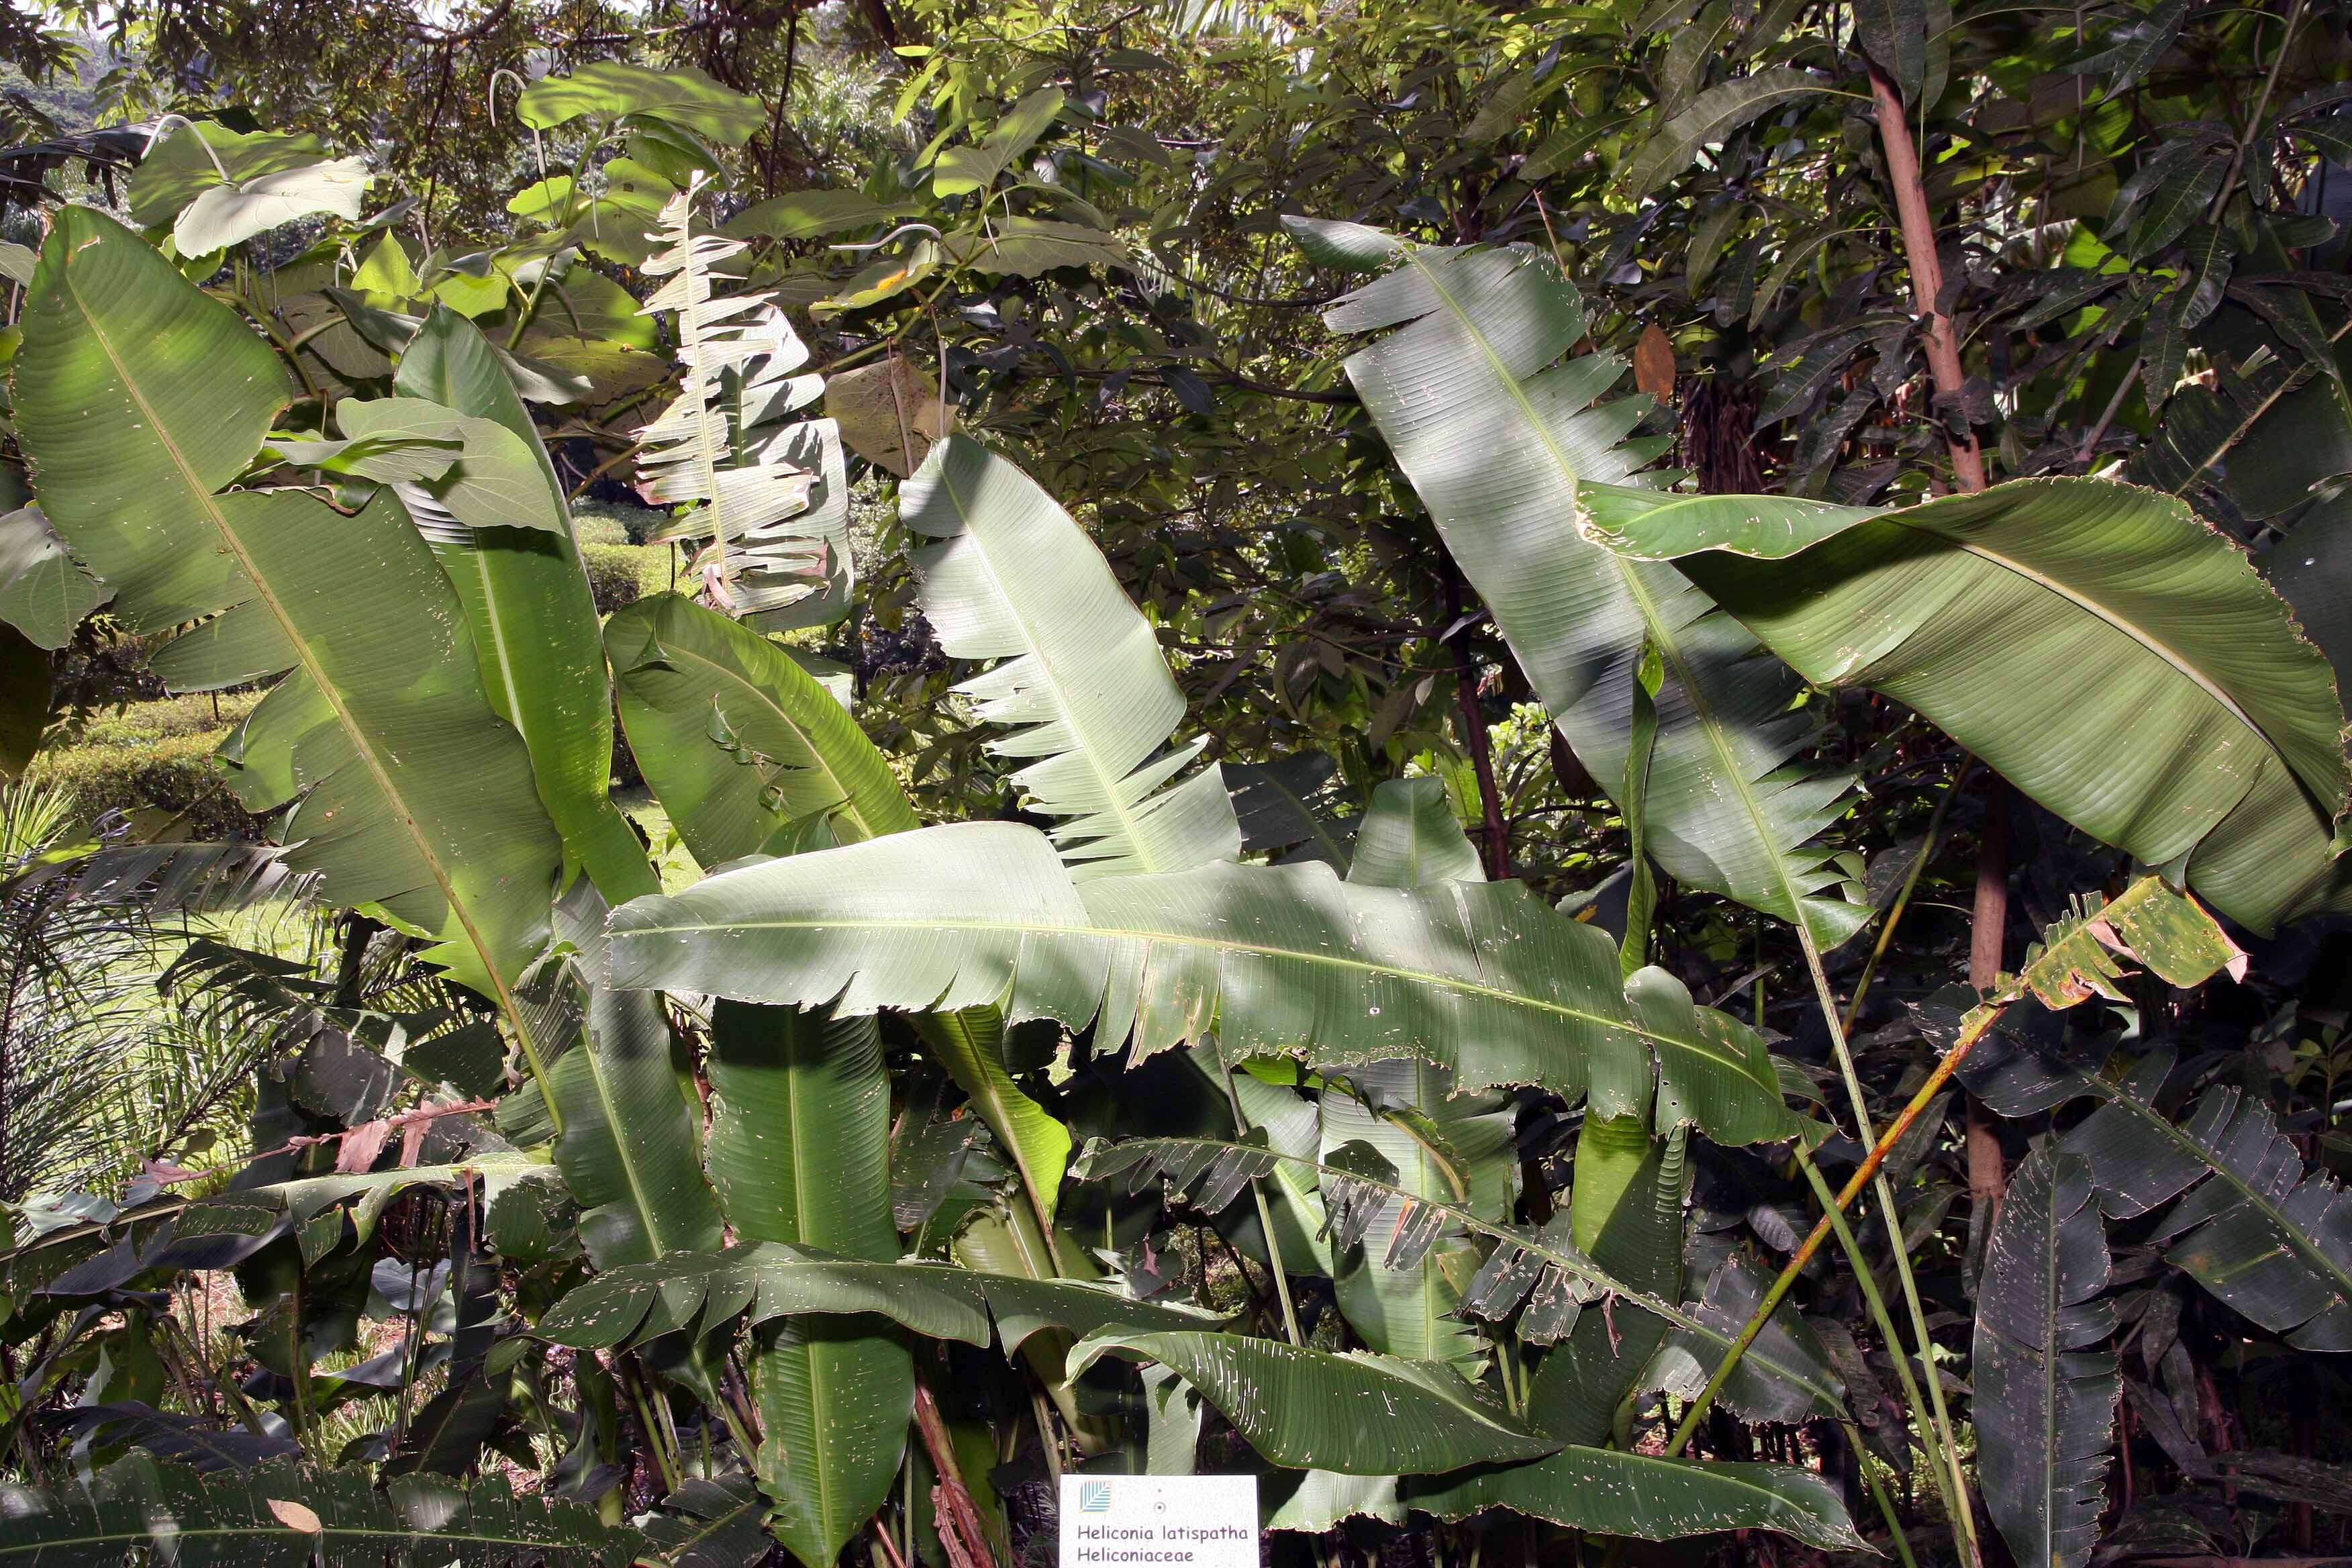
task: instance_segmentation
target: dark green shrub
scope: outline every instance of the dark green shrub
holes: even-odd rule
[[[135,703],[89,719],[66,745],[54,744],[36,759],[27,775],[72,790],[80,812],[90,818],[110,811],[154,807],[188,814],[191,835],[202,838],[261,837],[261,823],[237,802],[213,754],[226,733],[260,701],[260,692],[243,692],[220,698],[194,695]]]

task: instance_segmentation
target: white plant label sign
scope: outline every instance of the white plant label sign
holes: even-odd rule
[[[1060,1481],[1060,1568],[1259,1568],[1257,1479],[1254,1476],[1094,1476],[1067,1474]]]

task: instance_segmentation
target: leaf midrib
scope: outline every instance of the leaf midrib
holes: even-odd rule
[[[942,458],[939,478],[964,527],[960,537],[976,552],[989,579],[1013,619],[1028,651],[1045,675],[1064,721],[1077,742],[1076,748],[1097,783],[1108,813],[1117,819],[1127,858],[1143,874],[1189,868],[1163,868],[1150,858],[1139,833],[1137,816],[1121,795],[1121,779],[1112,777],[1104,763],[1099,747],[1079,721],[1066,695],[1068,687],[1032,627],[1030,619],[1006,584],[985,542],[972,527],[973,510],[953,479],[949,460]],[[1079,848],[1100,849],[1104,839],[1098,837]],[[1104,859],[1092,856],[1085,863],[1101,869]]]
[[[2151,630],[2082,592],[2009,555],[1900,511],[1889,515],[1887,521],[1914,532],[1929,534],[1953,547],[2039,587],[2085,612],[2172,668],[2231,715],[2275,756],[2307,793],[2315,795],[2294,767],[2284,748],[2232,697],[2188,658]],[[2335,802],[2319,802],[2323,806],[2341,807],[2343,791]]]
[[[1609,552],[1610,560],[1664,658],[1670,662],[1701,730],[1716,756],[1720,775],[1728,781],[1780,884],[1787,918],[1801,925],[1807,924],[1807,911],[1784,863],[1785,854],[1766,828],[1766,818],[1743,770],[1738,766],[1720,723],[1677,640],[1663,622],[1655,604],[1630,564]],[[1477,348],[1496,381],[1506,391],[1565,479],[1572,510],[1579,479],[1576,468],[1475,320],[1417,251],[1409,258]]]
[[[2320,1250],[2269,1196],[2220,1160],[2214,1151],[2188,1135],[2186,1131],[2119,1087],[2095,1079],[2089,1087],[2110,1105],[2123,1106],[2182,1152],[2192,1155],[2210,1174],[2189,1184],[2192,1188],[2206,1180],[2221,1180],[2238,1193],[2242,1204],[2255,1208],[2287,1239],[2296,1255],[2306,1266],[2328,1279],[2341,1300],[2352,1301],[2352,1270],[2332,1259]],[[2244,1109],[2243,1100],[2230,1118],[2232,1123]],[[2221,1215],[2202,1222],[2210,1226]]]
[[[761,686],[692,649],[655,637],[655,645],[665,658],[684,658],[711,673],[719,683],[746,690],[800,740],[814,762],[813,771],[820,772],[840,795],[842,805],[836,809],[851,817],[869,839],[918,826],[909,810],[908,822],[885,827],[868,820],[858,795],[851,789],[808,727],[802,724]]]
[[[520,1033],[526,1033],[509,982],[494,959],[480,930],[413,812],[409,809],[363,728],[358,724],[292,617],[218,504],[218,498],[203,482],[79,289],[72,267],[60,268],[59,279],[129,395],[148,421],[153,436],[236,559],[249,585],[279,625],[304,671],[336,715],[337,721],[433,877],[497,990],[499,1005]],[[560,1133],[560,1116],[551,1112]]]
[[[590,1018],[583,1020],[583,1037],[578,1047],[604,1117],[604,1124],[655,1260],[673,1250],[662,1244],[657,1207],[640,1176],[636,1161],[624,1130],[635,1124],[623,1114],[613,1093],[601,1053],[600,1034]],[[543,1096],[551,1106],[553,1095]]]
[[[925,930],[988,931],[1024,937],[1086,937],[1174,944],[1308,963],[1407,980],[1491,999],[1499,1003],[1610,1028],[1730,1068],[1750,1084],[1757,1081],[1745,1064],[1647,1029],[1633,1020],[1614,1018],[1549,1002],[1518,992],[1424,970],[1222,939],[1131,928],[1041,922],[1013,923],[920,915],[897,921],[865,919],[777,919],[678,921],[613,931],[614,938],[650,937],[716,931],[786,931]]]

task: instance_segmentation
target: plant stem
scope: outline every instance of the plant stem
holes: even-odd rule
[[[1866,1145],[1875,1144],[1876,1138],[1864,1091],[1823,964],[1808,926],[1799,921],[1797,930],[1824,1020],[1829,1026],[1832,1047],[1848,1092],[1861,1141]],[[1873,1167],[1873,1191],[1886,1224],[1898,1279],[1923,1362],[1932,1362],[1932,1345],[1921,1300],[1904,1241],[1899,1210],[1891,1184]],[[1941,1460],[1958,1466],[1958,1447],[1954,1428],[1937,1380],[1930,1378],[1927,1388],[1937,1439],[1942,1448]],[[1958,1514],[1972,1550],[1966,1560],[1975,1562],[1976,1531],[1964,1486],[1960,1488]],[[1890,1350],[1900,1353],[1900,1344],[1890,1344]]]
[[[916,1381],[914,1408],[916,1423],[940,1482],[933,1497],[938,1528],[943,1541],[955,1543],[949,1555],[954,1560],[959,1550],[978,1568],[994,1568],[993,1556],[979,1515],[961,1474],[950,1433],[926,1380],[919,1373]]]
[[[1254,1177],[1250,1184],[1267,1251],[1269,1268],[1279,1302],[1288,1342],[1295,1347],[1303,1344],[1275,1229],[1261,1182]],[[1237,1139],[1246,1139],[1251,1127],[1239,1098],[1231,1066],[1218,1045],[1218,1060],[1235,1127]]]
[[[1794,1155],[1846,1255],[1874,1325],[1886,1342],[1908,1406],[1915,1416],[1927,1408],[1884,1300],[1863,1251],[1826,1182],[1801,1141],[1793,1147]],[[1969,1561],[1973,1555],[1960,1524],[1967,1514],[1965,1481],[1958,1468],[1956,1452],[1941,1456],[1929,1455],[1938,1489],[1942,1493],[1960,1561]],[[1933,1364],[1923,1358],[1922,1369],[1931,1383],[1936,1379]],[[1949,1458],[1949,1468],[1939,1459]]]
[[[1961,765],[1934,809],[1921,846],[1897,897],[1890,910],[1842,1018],[1842,1028],[1851,1035],[1876,973],[1922,876],[1939,842],[1942,826],[1949,805],[1965,784],[1976,763],[1972,754],[1964,754]]]
[[[648,1403],[648,1384],[616,1358],[614,1371],[628,1391],[649,1449],[662,1479],[666,1492],[677,1492],[681,1484],[678,1468]]]
[[[1852,1205],[1891,1152],[1948,1081],[1954,1070],[2005,1010],[2006,1002],[1988,1005],[1970,1016],[1958,1041],[1879,1139],[1833,1200],[1832,1206],[1841,1211]],[[1827,1217],[1818,1221],[1779,1275],[1702,1392],[1692,1404],[1664,1452],[1668,1458],[1682,1452],[1722,1386],[1798,1277],[1832,1232]]]

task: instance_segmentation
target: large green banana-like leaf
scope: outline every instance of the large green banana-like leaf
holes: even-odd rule
[[[772,848],[779,835],[813,815],[824,813],[836,837],[848,843],[915,829],[919,818],[883,756],[840,705],[777,644],[678,595],[663,594],[623,608],[605,624],[606,644],[616,675],[622,720],[645,776],[700,865],[717,866]],[[1066,1131],[1013,1083],[1002,1064],[1003,1019],[986,1007],[921,1017],[917,1026],[1010,1153],[1050,1220],[1071,1143]]]
[[[1478,856],[1454,816],[1444,781],[1430,777],[1386,781],[1374,787],[1372,805],[1358,826],[1351,864],[1344,869],[1348,881],[1366,886],[1425,887],[1454,881],[1485,881],[1486,877]]]
[[[1621,1328],[1612,1313],[1580,1313],[1572,1330],[1542,1361],[1529,1392],[1528,1412],[1534,1425],[1572,1445],[1594,1447],[1615,1436],[1630,1394],[1647,1391],[1637,1386],[1673,1326],[1656,1313],[1629,1313]],[[1678,1133],[1645,1146],[1592,1245],[1592,1259],[1605,1271],[1644,1292],[1671,1300],[1681,1300],[1685,1206],[1689,1173],[1687,1134]],[[1543,1477],[1497,1478],[1507,1491],[1549,1487]],[[1578,1181],[1585,1152],[1580,1144]]]
[[[651,1551],[639,1561],[652,1561],[671,1568],[734,1568],[760,1559],[771,1547],[761,1524],[769,1507],[751,1478],[730,1474],[714,1479],[688,1477],[677,1491],[663,1499],[663,1512],[641,1517],[636,1525]]]
[[[2097,1539],[2119,1384],[2114,1355],[2088,1350],[2115,1329],[2115,1307],[2095,1300],[2110,1279],[2109,1255],[2088,1164],[2078,1157],[2043,1148],[2031,1155],[2012,1176],[1988,1247],[1984,1279],[1979,1291],[1972,1367],[1980,1471],[1988,1507],[2021,1568],[2082,1568]]]
[[[2208,1089],[2184,1123],[2175,1123],[2157,1108],[2157,1098],[2173,1064],[2169,1054],[2150,1055],[2119,1083],[2084,1075],[2056,1079],[2033,1103],[2053,1105],[2088,1090],[2105,1099],[2105,1105],[2065,1136],[2063,1148],[2087,1160],[2105,1212],[2121,1219],[2146,1214],[2186,1192],[2154,1235],[2168,1257],[2229,1305],[2303,1350],[2352,1352],[2352,1200],[2325,1170],[2308,1171],[2266,1105],[2226,1083]]]
[[[1042,1225],[1053,1226],[1057,1210],[1059,1193],[1073,1141],[1066,1127],[1017,1085],[1006,1068],[1003,1055],[1005,1018],[998,1008],[989,1005],[920,1014],[915,1020],[916,1028],[935,1058],[970,1098],[971,1102],[1010,1156],[1034,1202]]]
[[[0,516],[0,616],[41,650],[64,647],[88,613],[105,602],[110,591],[83,570],[64,547],[37,505],[27,505]]]
[[[1214,1040],[1206,1040],[1193,1046],[1188,1054],[1195,1069],[1208,1081],[1210,1092],[1229,1108],[1237,1100],[1244,1125],[1234,1128],[1234,1135],[1263,1139],[1270,1150],[1311,1162],[1318,1158],[1322,1142],[1319,1105],[1290,1085],[1262,1080],[1248,1070],[1226,1070]],[[1277,1163],[1261,1184],[1286,1268],[1290,1272],[1334,1276],[1339,1271],[1330,1251],[1327,1214],[1318,1194],[1312,1164]]]
[[[572,964],[585,998],[576,1042],[557,1060],[551,1077],[562,1129],[554,1151],[567,1184],[583,1209],[578,1229],[591,1262],[602,1270],[649,1261],[671,1253],[714,1250],[721,1242],[721,1215],[702,1166],[698,1119],[691,1113],[672,1066],[672,1034],[659,997],[603,984],[602,900],[585,884],[574,886],[558,909],[562,934],[580,951]]]
[[[1541,1231],[1485,1220],[1457,1205],[1426,1198],[1402,1188],[1375,1156],[1337,1163],[1286,1153],[1262,1143],[1201,1138],[1160,1138],[1090,1143],[1076,1170],[1081,1181],[1123,1179],[1134,1191],[1160,1181],[1206,1212],[1221,1210],[1253,1179],[1262,1180],[1285,1164],[1312,1173],[1330,1218],[1335,1250],[1363,1245],[1365,1256],[1389,1267],[1410,1268],[1450,1226],[1493,1238],[1497,1244],[1465,1293],[1464,1310],[1491,1321],[1515,1320],[1519,1338],[1549,1343],[1581,1322],[1580,1305],[1612,1298],[1619,1311],[1634,1309],[1672,1327],[1677,1337],[1719,1356],[1730,1344],[1741,1322],[1712,1309],[1703,1318],[1581,1252],[1552,1226]],[[1788,1418],[1839,1412],[1843,1400],[1835,1379],[1805,1356],[1782,1354],[1768,1333],[1741,1363],[1741,1373],[1758,1369],[1757,1388],[1772,1393]],[[1670,1254],[1663,1263],[1643,1248],[1633,1252],[1629,1273],[1655,1280],[1668,1277],[1674,1243],[1659,1242]],[[1679,1237],[1681,1177],[1674,1175],[1673,1236]]]
[[[1739,1529],[1776,1529],[1814,1546],[1832,1551],[1858,1549],[1864,1545],[1834,1486],[1822,1476],[1798,1467],[1745,1462],[1702,1462],[1578,1446],[1528,1465],[1465,1472],[1443,1489],[1401,1488],[1406,1506],[1454,1521],[1496,1506],[1596,1534],[1660,1541]]]
[[[919,821],[887,763],[836,699],[775,642],[678,595],[657,595],[625,606],[606,621],[604,636],[617,685],[622,721],[644,775],[699,864],[711,868],[771,848],[779,832],[813,815],[824,814],[843,843],[912,829]]]
[[[2329,667],[2242,552],[2168,496],[2105,480],[2026,479],[1901,510],[1815,509],[1798,518],[1771,498],[1690,498],[1644,511],[1625,493],[1594,498],[1595,535],[1644,554],[1697,549],[1679,564],[1811,680],[1878,689],[1916,708],[2053,812],[2154,865],[2186,858],[2188,881],[2225,912],[2259,930],[2321,910],[2352,906],[2352,883],[2330,860],[2334,820],[2347,804],[2344,719]]]
[[[1305,858],[1323,859],[1343,875],[1349,868],[1359,815],[1349,811],[1343,783],[1337,781],[1338,764],[1327,752],[1299,752],[1277,756],[1263,763],[1223,763],[1245,853],[1268,852],[1276,862]]]
[[[1508,1103],[1494,1094],[1455,1096],[1451,1074],[1431,1063],[1408,1058],[1370,1064],[1348,1072],[1348,1089],[1333,1087],[1318,1097],[1319,1157],[1326,1162],[1359,1142],[1377,1151],[1395,1171],[1398,1184],[1423,1196],[1457,1202],[1491,1220],[1507,1219],[1514,1193],[1514,1137]],[[1448,1254],[1465,1250],[1458,1242],[1435,1247],[1412,1268],[1390,1268],[1362,1255],[1335,1259],[1334,1285],[1342,1313],[1368,1347],[1383,1354],[1453,1363],[1472,1377],[1486,1356],[1485,1342],[1457,1313],[1462,1295],[1457,1279],[1447,1277]],[[1348,882],[1362,886],[1415,888],[1485,880],[1484,870],[1454,816],[1442,780],[1418,778],[1381,783],[1360,827]]]
[[[1670,1327],[1663,1318],[1629,1310],[1621,1318],[1589,1311],[1578,1319],[1572,1334],[1542,1360],[1528,1405],[1528,1418],[1538,1429],[1569,1445],[1558,1453],[1517,1465],[1474,1467],[1443,1477],[1409,1479],[1395,1490],[1401,1506],[1455,1520],[1497,1506],[1586,1531],[1657,1540],[1728,1529],[1771,1527],[1822,1546],[1853,1545],[1852,1525],[1833,1489],[1805,1470],[1765,1465],[1696,1463],[1602,1449],[1621,1405]],[[1627,1197],[1596,1243],[1592,1262],[1633,1288],[1671,1300],[1679,1291],[1685,1176],[1684,1142],[1678,1137],[1650,1148],[1626,1187]],[[1381,1511],[1381,1500],[1350,1499],[1345,1511]]]
[[[178,1568],[303,1568],[317,1558],[331,1565],[378,1563],[402,1552],[467,1568],[504,1568],[507,1564],[625,1565],[639,1547],[635,1532],[604,1523],[586,1505],[546,1496],[517,1497],[503,1476],[463,1487],[425,1476],[400,1476],[379,1492],[362,1470],[313,1470],[278,1461],[251,1470],[204,1475],[133,1452],[68,1491],[45,1492],[16,1486],[0,1487],[0,1563],[53,1568],[110,1568],[168,1542]]]
[[[900,1249],[888,1203],[890,1092],[875,1018],[722,1002],[714,1010],[708,1072],[713,1099],[707,1160],[728,1224],[739,1238],[815,1248],[853,1259],[892,1262]],[[915,1389],[911,1358],[894,1330],[877,1319],[782,1320],[761,1331],[751,1375],[762,1426],[757,1469],[763,1488],[778,1505],[771,1527],[803,1563],[830,1563],[887,1497],[903,1456]]]
[[[1498,1504],[1582,1528],[1609,1529],[1610,1515],[1585,1492],[1594,1473],[1614,1462],[1594,1453],[1618,1429],[1620,1415],[1672,1325],[1655,1313],[1628,1311],[1621,1327],[1612,1310],[1574,1312],[1572,1325],[1540,1363],[1525,1407],[1530,1424],[1570,1447],[1526,1465],[1471,1470],[1405,1489],[1410,1505],[1456,1518]],[[1596,1240],[1591,1260],[1600,1269],[1654,1298],[1675,1300],[1679,1294],[1686,1143],[1683,1135],[1645,1148],[1617,1206]],[[1634,1515],[1651,1530],[1678,1530],[1688,1516],[1666,1507],[1672,1500],[1753,1510],[1759,1501],[1742,1487],[1715,1493],[1635,1467],[1627,1479]],[[1549,1300],[1538,1299],[1520,1319],[1520,1332],[1549,1336],[1557,1330]],[[1580,1147],[1578,1182],[1585,1181]]]
[[[1603,933],[1563,918],[1516,882],[1399,889],[1349,886],[1318,861],[1276,868],[1220,862],[1174,876],[1107,878],[1076,885],[1041,833],[1013,823],[963,823],[922,830],[713,876],[674,897],[636,900],[613,916],[612,981],[624,987],[694,990],[759,1002],[934,1010],[1003,1004],[1013,1019],[1050,1016],[1076,1028],[1094,1023],[1104,1048],[1131,1038],[1142,1057],[1215,1032],[1231,1059],[1303,1053],[1317,1064],[1341,1066],[1409,1056],[1449,1068],[1461,1089],[1534,1082],[1573,1095],[1588,1083],[1647,1084],[1651,1047],[1706,1084],[1689,1101],[1704,1131],[1769,1126],[1769,1137],[1795,1131],[1761,1040],[1654,987],[1637,994],[1619,986],[1616,951]]]
[[[1084,1332],[1108,1326],[1138,1331],[1207,1331],[1221,1321],[1188,1307],[1136,1302],[1105,1287],[919,1263],[858,1263],[771,1242],[607,1270],[568,1292],[542,1319],[536,1331],[558,1344],[600,1349],[630,1344],[692,1327],[707,1331],[740,1314],[754,1325],[802,1315],[881,1314],[920,1336],[984,1346],[990,1342],[992,1314],[1007,1355],[1047,1328]]]
[[[694,506],[659,537],[707,542],[693,564],[716,605],[767,629],[828,623],[845,615],[853,584],[846,471],[836,425],[829,419],[786,422],[784,416],[814,401],[823,392],[823,377],[801,372],[808,353],[771,296],[756,292],[716,299],[713,284],[730,279],[730,263],[747,245],[695,227],[693,206],[701,181],[670,198],[659,216],[664,247],[646,263],[647,274],[667,279],[645,306],[645,314],[675,311],[681,376],[679,395],[642,432],[641,489],[652,502]]]
[[[225,306],[203,294],[146,242],[90,208],[73,206],[58,213],[25,307],[25,349],[16,361],[16,420],[46,512],[68,545],[115,590],[115,613],[140,630],[203,621],[157,656],[157,671],[177,689],[212,689],[291,671],[250,716],[232,751],[238,793],[257,810],[305,795],[288,830],[289,865],[320,872],[325,895],[341,904],[377,903],[403,924],[439,939],[433,954],[460,978],[512,1007],[514,983],[547,938],[549,898],[561,866],[561,844],[533,788],[528,752],[487,700],[465,618],[447,580],[394,500],[383,495],[348,519],[301,492],[217,492],[252,458],[288,392],[275,354]]]
[[[1102,554],[1071,518],[1019,468],[963,436],[950,436],[937,446],[901,489],[901,519],[910,532],[941,542],[916,552],[925,612],[951,656],[1001,662],[962,686],[984,719],[1016,729],[990,745],[999,755],[1034,759],[1013,775],[1037,809],[1059,820],[1055,839],[1080,878],[1182,870],[1240,855],[1241,833],[1220,770],[1213,765],[1170,787],[1162,787],[1197,756],[1204,741],[1162,751],[1186,708],[1150,626],[1124,593]]]
[[[841,706],[778,645],[718,614],[672,594],[625,606],[606,622],[606,644],[617,680],[622,721],[645,775],[698,863],[710,868],[772,848],[781,835],[812,815],[824,814],[836,838],[848,843],[915,829],[919,819],[881,753]],[[1050,1220],[1071,1143],[1067,1131],[1013,1082],[1002,1065],[1003,1019],[986,1007],[921,1017],[917,1026],[1012,1156]]]
[[[490,703],[524,737],[541,797],[571,851],[611,902],[659,889],[642,847],[609,794],[614,721],[595,608],[570,522],[568,504],[533,422],[487,340],[468,320],[437,303],[401,355],[394,383],[395,392],[492,422],[519,438],[532,462],[522,501],[547,521],[536,528],[483,526],[464,485],[404,483],[394,488],[455,586],[467,619]]]
[[[1839,814],[1843,781],[1811,777],[1790,763],[1813,725],[1794,705],[1801,685],[1674,567],[1625,561],[1578,536],[1574,522],[1579,481],[1626,482],[1643,458],[1620,444],[1646,406],[1640,399],[1594,405],[1622,372],[1617,359],[1590,354],[1554,364],[1585,331],[1581,300],[1550,259],[1523,248],[1419,249],[1390,242],[1399,267],[1330,308],[1324,320],[1338,333],[1398,329],[1348,358],[1349,376],[1463,571],[1478,591],[1555,722],[1592,776],[1612,789],[1625,775],[1635,675],[1645,637],[1657,647],[1665,670],[1646,798],[1647,851],[1674,878],[1805,925],[1824,948],[1859,930],[1870,911],[1826,892],[1835,880],[1813,838]]]
[[[1262,1456],[1276,1465],[1353,1475],[1436,1474],[1479,1463],[1536,1457],[1560,1446],[1523,1425],[1488,1393],[1442,1364],[1361,1353],[1340,1354],[1227,1334],[1193,1331],[1141,1332],[1112,1327],[1080,1339],[1070,1358],[1073,1376],[1106,1354],[1169,1366],[1222,1412]]]
[[[1396,1170],[1396,1184],[1419,1196],[1455,1202],[1489,1221],[1507,1220],[1514,1194],[1516,1159],[1512,1109],[1507,1098],[1496,1093],[1454,1097],[1452,1078],[1442,1067],[1405,1058],[1369,1064],[1346,1075],[1362,1100],[1334,1087],[1320,1096],[1321,1161],[1330,1163],[1353,1143],[1372,1147]],[[1334,1285],[1341,1312],[1367,1347],[1385,1354],[1453,1363],[1472,1375],[1486,1356],[1486,1345],[1473,1327],[1458,1316],[1462,1289],[1447,1273],[1450,1262],[1465,1279],[1477,1261],[1456,1233],[1454,1241],[1438,1244],[1412,1268],[1398,1268],[1364,1255],[1335,1258]]]

